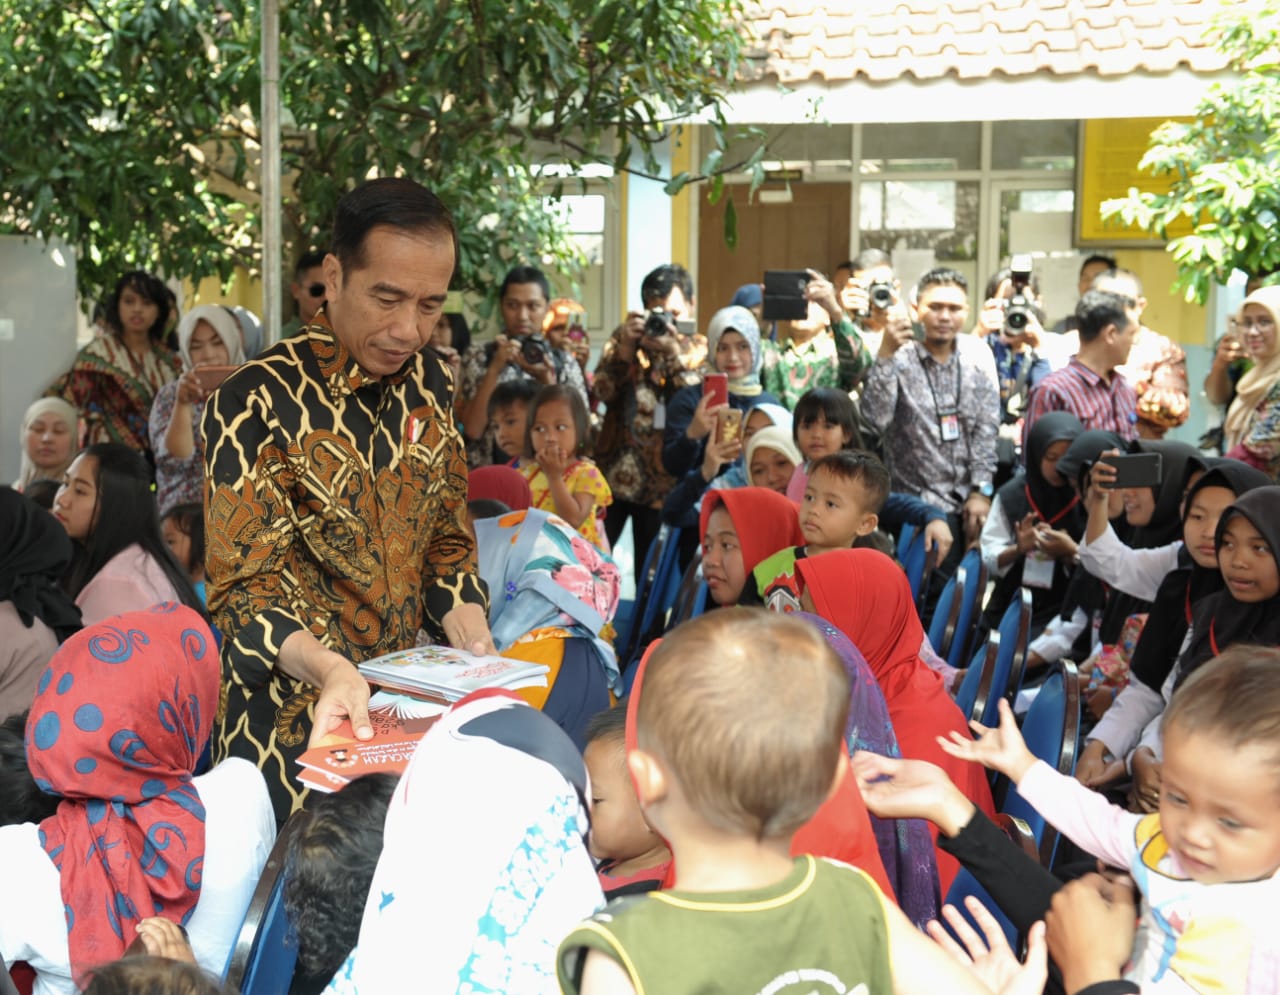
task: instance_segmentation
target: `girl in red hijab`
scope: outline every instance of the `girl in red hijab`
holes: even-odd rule
[[[702,501],[700,527],[703,553],[702,566],[710,597],[718,606],[737,604],[748,579],[758,564],[786,547],[804,545],[805,539],[800,529],[797,505],[771,489],[760,486],[708,491]]]
[[[892,559],[876,550],[850,548],[796,561],[806,589],[801,603],[841,629],[864,656],[883,693],[903,758],[925,760],[940,766],[963,793],[989,817],[995,814],[986,774],[980,765],[955,759],[940,748],[936,738],[954,731],[969,736],[966,720],[945,689],[942,678],[918,657],[924,635],[904,572]],[[939,850],[937,854],[941,890],[944,897],[960,866],[954,858]],[[930,827],[936,843],[936,827]]]

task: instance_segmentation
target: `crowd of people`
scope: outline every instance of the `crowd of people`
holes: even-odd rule
[[[433,194],[406,178],[360,185],[339,202],[329,247],[299,259],[292,285],[298,318],[273,345],[244,309],[179,305],[163,282],[142,270],[123,275],[103,308],[103,329],[23,418],[20,473],[0,494],[0,837],[0,959],[30,991],[220,991],[229,951],[280,827],[293,819],[284,896],[300,947],[292,991],[437,992],[804,991],[1078,993],[1275,991],[1280,948],[1265,922],[1280,864],[1280,786],[1273,783],[1280,703],[1280,287],[1252,285],[1194,402],[1180,348],[1144,324],[1140,282],[1103,255],[1084,262],[1074,313],[1052,325],[1033,276],[1000,270],[977,302],[959,271],[935,267],[906,288],[881,251],[806,275],[802,317],[772,321],[761,285],[747,284],[700,324],[691,274],[675,263],[655,268],[593,365],[582,310],[533,265],[514,265],[496,291],[501,330],[483,343],[445,306],[458,252],[453,217]],[[971,548],[989,574],[976,639],[1030,591],[1027,694],[1067,659],[1081,672],[1085,730],[1073,779],[1034,759],[1006,699],[993,729],[974,724],[953,698],[965,675],[941,659],[926,632],[939,591]],[[369,775],[328,796],[308,791],[296,759],[338,728],[373,738],[363,660],[429,642],[546,665],[546,686],[464,697],[427,731],[402,776]],[[636,573],[665,525],[707,603],[628,654],[618,631],[622,579],[612,554],[629,523]],[[988,767],[1068,837],[1067,857],[1048,868],[1027,857],[1001,829]],[[1222,432],[1200,448],[1165,438],[1196,402],[1224,408]],[[893,551],[908,526],[924,537],[931,586],[914,592]],[[993,904],[946,905],[972,876]],[[1014,924],[1025,945],[1012,951],[993,911]]]

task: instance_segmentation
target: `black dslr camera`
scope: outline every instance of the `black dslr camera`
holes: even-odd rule
[[[1029,323],[1036,315],[1034,305],[1028,293],[1032,274],[1032,260],[1030,255],[1020,254],[1014,256],[1011,263],[1011,281],[1014,295],[1009,298],[1005,307],[1004,330],[1005,336],[1016,337],[1024,335]]]
[[[674,324],[674,319],[670,313],[661,309],[650,309],[646,315],[643,335],[656,338],[670,334],[670,325]]]
[[[521,356],[528,365],[536,365],[547,361],[550,347],[546,339],[540,334],[532,334],[523,338],[521,342]]]

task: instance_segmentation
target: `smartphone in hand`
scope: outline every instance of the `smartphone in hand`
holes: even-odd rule
[[[708,398],[707,408],[728,404],[728,378],[726,374],[720,373],[709,373],[704,376],[703,385],[703,395]]]
[[[1099,461],[1115,467],[1116,475],[1112,486],[1114,490],[1144,487],[1159,487],[1162,482],[1162,453],[1135,453],[1133,454],[1104,456]]]
[[[232,373],[239,368],[234,365],[210,365],[194,367],[193,372],[202,389],[207,393],[212,392]]]

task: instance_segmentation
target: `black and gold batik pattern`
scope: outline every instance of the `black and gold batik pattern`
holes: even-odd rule
[[[293,632],[306,628],[328,647],[356,662],[413,645],[419,628],[440,639],[443,615],[462,602],[487,604],[484,588],[476,573],[475,546],[466,525],[467,470],[461,440],[451,416],[453,385],[450,369],[430,351],[417,354],[398,374],[378,380],[367,377],[334,335],[323,312],[303,332],[270,348],[227,380],[206,405],[203,426],[206,439],[207,584],[209,608],[222,635],[223,691],[216,728],[215,757],[243,756],[262,768],[280,821],[306,798],[293,761],[307,746],[318,690],[275,668],[279,648]]]

